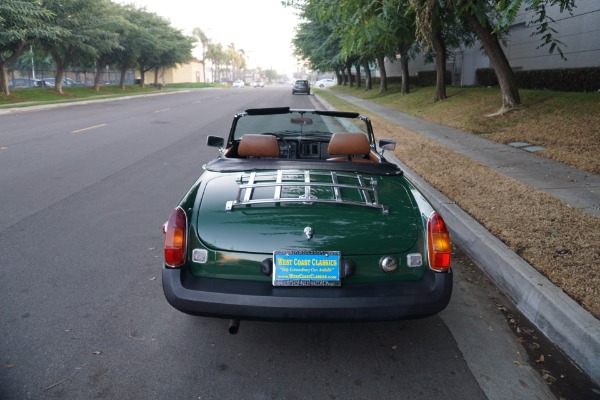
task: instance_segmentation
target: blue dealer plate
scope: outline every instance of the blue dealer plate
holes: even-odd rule
[[[341,286],[340,271],[341,255],[340,251],[320,252],[290,251],[275,251],[273,254],[273,286]]]

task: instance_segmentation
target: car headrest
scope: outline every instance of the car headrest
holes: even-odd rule
[[[370,145],[367,136],[363,133],[334,133],[328,145],[328,154],[333,155],[353,155],[358,154],[365,155],[370,153]]]
[[[276,137],[272,135],[246,134],[241,139],[238,148],[238,155],[242,157],[280,157],[280,149]]]

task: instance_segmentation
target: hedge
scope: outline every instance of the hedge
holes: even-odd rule
[[[420,71],[417,73],[418,85],[422,87],[431,86],[435,86],[437,78],[437,72],[434,70],[430,71]],[[451,86],[452,82],[452,75],[451,71],[446,71],[446,84]]]
[[[600,68],[596,67],[588,68],[558,69],[536,70],[522,70],[514,71],[515,76],[519,89],[525,89],[550,90],[568,92],[595,92],[600,90]],[[498,86],[498,80],[494,70],[490,68],[485,68],[476,70],[476,78],[479,85],[484,86]]]

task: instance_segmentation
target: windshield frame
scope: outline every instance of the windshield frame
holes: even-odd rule
[[[355,112],[348,112],[308,109],[292,109],[288,107],[276,108],[249,109],[244,112],[236,114],[232,123],[228,139],[228,146],[239,140],[245,134],[273,134],[280,135],[286,138],[292,138],[301,140],[305,138],[319,138],[328,141],[335,132],[363,132],[368,138],[371,147],[375,148],[375,140],[370,119]]]

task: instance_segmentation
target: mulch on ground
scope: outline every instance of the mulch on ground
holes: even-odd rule
[[[390,123],[376,116],[371,115],[378,136],[394,138],[399,142],[394,154],[430,184],[456,203],[525,260],[596,317],[600,319],[600,219],[572,207],[550,196],[444,147],[415,133]]]

